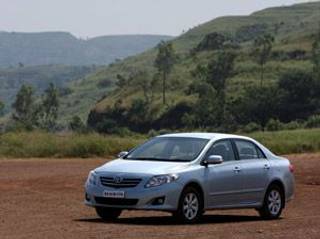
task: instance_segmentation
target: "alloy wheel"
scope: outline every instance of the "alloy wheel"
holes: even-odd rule
[[[272,215],[277,215],[281,209],[282,206],[281,197],[280,193],[276,190],[271,190],[268,196],[268,208],[269,210]]]
[[[199,203],[197,195],[194,193],[191,192],[187,194],[186,195],[183,201],[183,211],[184,215],[188,220],[192,220],[193,219],[197,216],[199,208]]]

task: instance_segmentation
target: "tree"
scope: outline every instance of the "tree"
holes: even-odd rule
[[[314,113],[318,105],[316,99],[319,99],[319,95],[317,91],[317,82],[314,78],[312,74],[308,72],[300,70],[292,70],[285,73],[280,77],[278,84],[278,88],[282,91],[282,96],[280,101],[281,105],[280,114],[281,112],[281,120],[285,122],[293,121],[291,120],[295,119],[305,119]]]
[[[58,97],[59,93],[56,87],[51,83],[50,83],[49,87],[45,90],[45,94],[39,110],[40,117],[41,124],[40,122],[41,127],[42,127],[48,130],[52,130],[56,126],[56,122],[58,117],[59,101]]]
[[[149,75],[148,72],[142,70],[138,70],[138,71],[132,74],[131,75],[129,80],[130,84],[134,86],[138,86],[143,92],[144,97],[144,101],[148,104],[152,102],[153,98],[153,90],[155,81],[151,80]]]
[[[196,127],[205,127],[209,126],[220,127],[225,116],[225,98],[226,82],[233,74],[234,62],[237,54],[232,50],[228,49],[224,49],[217,53],[217,57],[213,58],[206,66],[199,65],[190,73],[195,80],[190,84],[186,93],[189,94],[198,94],[198,101],[193,111],[188,113],[188,122],[194,123]],[[191,112],[194,116],[192,118]],[[201,105],[201,107],[197,106]]]
[[[320,81],[320,27],[319,25],[319,30],[317,34],[316,35],[313,45],[312,52],[312,60],[314,67],[314,74],[319,81]]]
[[[0,103],[0,116],[2,116],[4,112],[3,113],[5,105],[4,104],[1,100]]]
[[[86,127],[85,124],[84,124],[79,116],[73,116],[73,117],[69,123],[69,127],[72,131],[81,133],[85,131],[86,131]]]
[[[117,80],[116,85],[119,89],[121,89],[126,86],[127,83],[127,79],[120,74],[117,74],[116,78],[117,76]]]
[[[232,112],[235,119],[238,124],[246,125],[250,123],[258,123],[259,125],[264,127],[271,118],[278,118],[280,95],[279,90],[274,86],[251,86],[247,87],[242,95],[228,104],[229,111]]]
[[[162,76],[162,81],[163,101],[164,106],[166,103],[166,85],[167,79],[173,68],[177,58],[174,50],[173,47],[172,43],[168,43],[163,41],[158,45],[158,54],[155,60],[154,64],[158,71]]]
[[[136,130],[141,130],[145,127],[148,115],[148,106],[144,99],[140,99],[138,99],[140,98],[133,100],[132,104],[127,114],[128,120],[128,122],[130,122],[131,127],[135,129]]]
[[[219,52],[218,57],[209,62],[208,67],[208,71],[207,82],[213,86],[217,91],[217,92],[220,96],[224,95],[225,88],[227,79],[232,76],[233,72],[234,64],[234,62],[236,55],[233,51],[226,50]]]
[[[206,81],[208,74],[208,70],[207,66],[201,65],[197,65],[197,67],[192,71],[191,72],[191,76],[194,78],[199,80],[200,81]]]
[[[260,82],[261,86],[262,86],[264,78],[264,67],[269,58],[271,54],[274,40],[274,38],[273,36],[269,34],[265,34],[265,35],[259,37],[255,39],[254,44],[254,49],[253,54],[257,62],[260,66],[261,70],[261,77]]]
[[[208,50],[218,50],[223,48],[224,43],[228,40],[229,40],[226,36],[220,33],[214,32],[206,35],[203,40],[199,43],[195,49],[196,53],[197,52]]]
[[[14,109],[13,118],[16,122],[20,123],[25,127],[29,129],[30,129],[34,126],[36,118],[34,113],[35,109],[34,95],[33,97],[34,92],[31,86],[22,85],[22,86],[16,96],[16,99],[12,106]]]
[[[217,94],[217,99],[219,103],[220,107],[219,118],[217,124],[221,124],[223,120],[225,112],[225,95],[226,83],[227,79],[231,77],[233,73],[234,66],[234,62],[236,57],[236,55],[234,51],[226,50],[222,50],[224,51],[219,52],[218,57],[214,59],[210,62],[209,63],[207,68],[208,68],[207,82],[216,90]]]

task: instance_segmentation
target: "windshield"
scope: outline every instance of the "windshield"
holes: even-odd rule
[[[124,159],[137,160],[152,160],[161,161],[188,162],[196,159],[209,140],[205,139],[198,138],[180,137],[158,137],[154,138],[133,150]]]

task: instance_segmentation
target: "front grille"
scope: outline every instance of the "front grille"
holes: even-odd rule
[[[96,203],[105,205],[120,206],[133,206],[137,204],[138,203],[138,199],[132,199],[114,198],[109,198],[99,197],[95,197],[95,199]]]
[[[137,178],[122,178],[117,180],[117,178],[109,177],[100,177],[101,184],[104,186],[115,188],[129,188],[136,187],[142,180],[143,179]]]

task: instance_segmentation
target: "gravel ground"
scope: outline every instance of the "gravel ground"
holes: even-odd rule
[[[101,159],[4,159],[0,160],[0,239],[13,238],[87,238],[166,238],[280,238],[320,238],[320,154],[288,155],[295,167],[296,183],[296,192],[295,199],[288,204],[282,215],[281,219],[274,221],[262,221],[254,210],[213,211],[207,212],[199,224],[193,225],[177,225],[168,213],[134,211],[125,211],[117,222],[109,223],[102,222],[95,214],[94,210],[83,205],[83,186],[89,171],[105,161]]]

